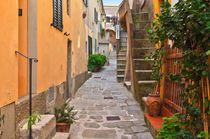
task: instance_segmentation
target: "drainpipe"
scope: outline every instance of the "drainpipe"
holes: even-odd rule
[[[38,59],[36,58],[30,58],[17,51],[15,51],[15,54],[18,54],[29,60],[29,114],[31,117],[32,113],[32,66],[33,62],[37,63],[38,61]],[[29,130],[29,139],[32,139],[32,125]],[[31,118],[30,119],[31,121]]]

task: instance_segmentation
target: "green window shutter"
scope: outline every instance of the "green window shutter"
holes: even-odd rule
[[[61,31],[63,31],[63,0],[53,0],[53,24],[52,24],[53,26]]]
[[[53,0],[53,26],[55,27],[59,26],[57,25],[58,21],[58,0]]]
[[[63,0],[58,0],[58,29],[62,31],[63,31]]]

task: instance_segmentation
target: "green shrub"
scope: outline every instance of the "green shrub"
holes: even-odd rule
[[[104,67],[104,65],[106,62],[107,61],[106,56],[99,54],[93,54],[92,56],[91,54],[88,60],[88,70],[93,71],[97,69],[99,70],[103,65]]]

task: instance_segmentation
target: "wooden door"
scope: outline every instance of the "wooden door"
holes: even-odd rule
[[[70,92],[71,88],[71,56],[72,50],[71,50],[72,48],[71,44],[71,40],[68,39],[67,46],[67,75],[66,79],[67,77],[66,82],[66,99],[70,98],[71,96],[72,98],[71,90]]]

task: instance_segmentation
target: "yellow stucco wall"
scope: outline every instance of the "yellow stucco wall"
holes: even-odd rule
[[[156,14],[160,14],[161,2],[165,0],[153,0],[154,15],[155,19],[156,18]],[[164,83],[165,85],[164,80],[165,82],[164,78],[166,77],[163,77],[160,82],[160,96],[161,100],[163,100],[164,88]],[[162,67],[161,72],[164,73],[165,66],[163,63]],[[171,0],[167,0],[169,1],[170,4],[171,2]],[[155,46],[158,47],[158,45]]]
[[[72,59],[72,75],[74,72],[74,76],[76,76],[86,71],[87,71],[87,64],[86,45],[86,34],[85,21],[82,16],[84,8],[83,1],[81,0],[71,0],[71,37],[73,50]]]
[[[37,73],[38,78],[37,79],[37,92],[40,93],[48,89],[50,86],[60,84],[66,80],[67,48],[67,43],[68,37],[72,42],[72,66],[71,70],[75,76],[87,70],[86,59],[85,52],[86,54],[85,41],[85,27],[84,22],[82,17],[83,7],[83,1],[71,1],[71,14],[72,15],[68,16],[66,10],[67,12],[66,0],[63,0],[63,33],[50,25],[53,20],[53,4],[52,0],[45,0],[43,1],[38,1],[38,60],[39,58]],[[64,32],[70,33],[70,36],[64,36]]]
[[[7,105],[15,101],[17,101],[18,95],[18,57],[15,53],[15,50],[18,50],[18,1],[8,0],[2,0],[0,6],[0,18],[1,16],[0,28],[0,66],[0,107]]]
[[[19,16],[19,42],[18,51],[22,53],[27,56],[27,0],[19,0],[19,9],[22,9],[22,16]],[[18,96],[21,97],[27,94],[27,61],[28,63],[27,59],[21,56],[19,56],[18,63]]]

